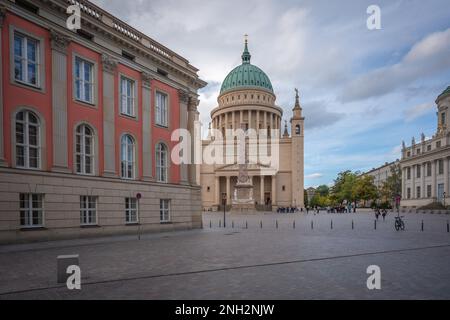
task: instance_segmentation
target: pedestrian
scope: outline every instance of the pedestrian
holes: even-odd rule
[[[383,209],[382,212],[383,221],[385,221],[385,218],[387,214],[387,210],[385,209]]]

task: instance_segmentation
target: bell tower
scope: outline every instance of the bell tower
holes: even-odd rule
[[[291,123],[291,157],[292,179],[292,205],[300,208],[304,206],[304,121],[305,119],[302,115],[302,109],[300,105],[298,89],[295,89],[296,94],[295,101],[295,105],[293,109],[293,116],[290,121]]]

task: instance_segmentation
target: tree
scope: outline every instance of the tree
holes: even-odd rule
[[[400,164],[393,164],[390,168],[390,175],[383,184],[380,189],[380,195],[384,202],[391,201],[393,202],[396,197],[401,195],[402,177]]]
[[[327,197],[329,194],[329,190],[330,188],[326,185],[321,185],[319,186],[318,186],[316,190],[316,194],[319,194],[320,196]]]
[[[334,185],[331,190],[332,199],[339,204],[343,204],[344,201],[351,202],[355,201],[353,190],[353,186],[357,180],[358,172],[353,173],[351,170],[345,170],[347,171],[340,172],[337,177],[334,181]]]
[[[374,183],[374,177],[368,175],[358,176],[352,187],[352,196],[355,201],[361,200],[364,201],[364,207],[367,200],[374,200],[378,198],[378,190]]]

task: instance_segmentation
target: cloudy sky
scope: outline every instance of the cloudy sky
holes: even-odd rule
[[[94,0],[98,5],[185,57],[200,70],[200,76],[210,84],[201,91],[200,118],[206,125],[210,120],[210,110],[215,107],[221,83],[229,71],[241,62],[243,35],[248,34],[252,63],[264,70],[270,76],[277,98],[277,103],[285,110],[284,118],[289,119],[294,101],[294,88],[299,88],[305,117],[305,186],[315,186],[332,182],[338,172],[347,169],[364,171],[400,157],[400,146],[403,139],[409,144],[413,135],[418,139],[423,131],[428,138],[434,134],[436,126],[435,98],[450,84],[450,13],[448,0],[333,1],[219,0]],[[381,30],[368,30],[366,25],[368,5],[377,4],[381,9]]]

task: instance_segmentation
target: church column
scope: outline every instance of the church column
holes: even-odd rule
[[[115,137],[115,93],[114,89],[115,87],[115,73],[117,65],[117,61],[107,54],[102,54],[103,78],[103,135],[104,157],[104,170],[103,175],[112,177],[117,176],[116,171],[116,159],[115,148],[116,144]]]
[[[272,191],[271,193],[272,205],[275,206],[276,206],[277,201],[276,196],[276,177],[274,174],[272,177],[272,189],[271,187]]]
[[[227,176],[226,179],[226,187],[227,203],[229,205],[231,205],[231,185],[230,181],[231,177],[229,176]]]
[[[235,118],[235,111],[232,111],[232,129],[234,130],[236,129]]]
[[[53,150],[53,164],[52,171],[63,172],[69,172],[68,161],[68,131],[67,108],[67,90],[68,86],[67,81],[67,47],[71,41],[68,37],[54,30],[51,30],[51,40],[52,72],[52,116],[53,128],[52,132]]]
[[[7,164],[4,157],[4,132],[3,132],[5,127],[3,121],[3,76],[0,76],[0,167],[5,166],[7,166]],[[2,36],[3,26],[4,20],[6,16],[6,8],[2,7],[0,7],[0,52],[4,52],[2,50]],[[3,59],[0,59],[0,75],[3,75],[3,67],[2,63]]]
[[[252,117],[252,111],[250,110],[248,110],[248,126],[250,130],[252,127],[251,123]]]
[[[270,129],[273,130],[274,128],[273,117],[273,113],[271,113],[269,114],[270,118]]]
[[[417,174],[416,170],[417,170],[415,165],[412,165],[411,167],[411,171],[412,187],[411,194],[413,199],[417,198],[415,182],[416,172]]]
[[[240,110],[240,122],[238,127],[241,128],[243,121],[243,112],[244,111]]]
[[[214,204],[216,205],[220,205],[220,178],[221,177],[217,176],[215,178],[215,195]]]
[[[265,204],[264,193],[265,189],[264,188],[264,177],[262,174],[260,177],[260,203],[261,205]]]
[[[267,136],[267,113],[266,111],[262,111],[264,112],[264,123],[262,127],[265,131]]]
[[[260,112],[258,109],[256,112],[256,126],[255,128],[257,131],[259,135],[259,131],[260,117]]]

